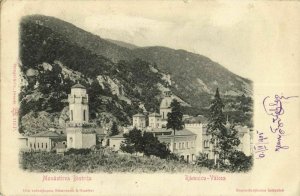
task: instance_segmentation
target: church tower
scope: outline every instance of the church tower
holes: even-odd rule
[[[168,117],[167,116],[168,113],[171,112],[171,106],[170,106],[172,101],[171,92],[171,90],[170,92],[169,90],[164,92],[164,97],[161,102],[160,107],[160,113],[162,120],[167,120]]]
[[[69,94],[68,98],[69,104],[70,118],[70,122],[77,123],[85,123],[89,122],[89,113],[88,100],[88,96],[86,92],[86,89],[83,85],[79,84],[75,84],[71,89],[71,94]]]
[[[96,144],[96,136],[95,132],[92,128],[92,126],[89,122],[89,114],[88,99],[88,95],[84,86],[80,84],[75,84],[71,89],[71,94],[68,95],[70,121],[66,124],[67,142],[67,148],[90,148]]]

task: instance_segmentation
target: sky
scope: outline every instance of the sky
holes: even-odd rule
[[[244,1],[190,1],[145,1],[141,2],[135,1],[101,1],[97,3],[93,1],[87,1],[83,3],[78,1],[64,1],[63,3],[54,1],[56,5],[54,10],[49,8],[49,2],[41,3],[37,6],[29,4],[24,5],[23,10],[26,10],[26,14],[41,14],[56,17],[69,22],[80,28],[102,37],[127,42],[139,46],[164,46],[176,49],[183,49],[188,51],[206,56],[222,65],[234,73],[250,79],[256,77],[258,67],[263,65],[268,59],[261,59],[273,55],[272,52],[278,53],[280,48],[275,48],[288,44],[284,39],[279,39],[281,28],[292,28],[293,23],[289,24],[281,24],[279,19],[286,15],[284,11],[280,12],[278,10],[282,9],[283,5],[272,4],[272,7],[262,4]],[[274,40],[283,44],[274,47]],[[283,36],[290,36],[291,31],[285,31],[289,33]],[[295,24],[299,21],[294,21]]]

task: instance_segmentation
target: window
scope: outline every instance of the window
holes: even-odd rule
[[[45,147],[46,147],[47,150],[47,142]]]
[[[186,148],[190,148],[189,147],[188,143],[190,142],[186,142]]]
[[[174,149],[176,149],[176,143],[174,143]]]
[[[39,142],[37,145],[38,149],[39,147]]]
[[[209,140],[205,140],[204,142],[204,146],[205,148],[209,148],[210,144]]]
[[[83,110],[83,120],[86,121],[86,110]]]
[[[73,110],[71,110],[71,121],[73,121]]]
[[[181,143],[179,143],[179,149],[181,149]]]
[[[41,143],[41,148],[43,148],[43,143]]]
[[[32,148],[32,143],[30,141],[30,148]]]

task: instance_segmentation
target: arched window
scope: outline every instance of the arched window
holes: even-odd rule
[[[205,140],[204,142],[204,146],[205,148],[209,148],[210,145],[210,141],[209,140]]]

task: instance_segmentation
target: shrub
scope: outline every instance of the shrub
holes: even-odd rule
[[[196,166],[197,165],[201,167],[205,167],[209,169],[211,169],[215,168],[214,164],[214,160],[208,159],[206,154],[202,153],[201,152],[197,158],[196,162]]]
[[[170,155],[170,151],[166,146],[165,144],[160,142],[152,133],[146,132],[143,133],[139,130],[134,128],[133,130],[129,131],[129,133],[128,134],[124,134],[125,141],[121,143],[120,149],[124,152],[131,153],[129,154],[141,152],[139,153],[144,153],[144,155],[149,156],[153,155],[162,158],[166,158]]]
[[[205,169],[196,165],[187,164],[172,160],[165,159],[161,159],[157,157],[153,156],[148,157],[146,156],[136,156],[128,154],[116,154],[109,151],[108,149],[104,154],[105,150],[101,150],[98,152],[86,154],[67,154],[64,156],[58,155],[54,153],[42,152],[31,152],[21,153],[20,162],[21,168],[25,170],[39,172],[54,172],[58,171],[79,172],[106,172],[110,173],[115,172],[138,172],[136,173],[144,172],[148,173],[159,172],[201,172]]]
[[[92,150],[88,148],[82,149],[77,149],[71,148],[64,154],[71,155],[69,154],[81,155],[85,155],[90,153],[91,151]]]
[[[228,169],[233,172],[245,172],[249,171],[252,167],[253,163],[253,157],[251,156],[246,156],[243,152],[235,150],[231,153],[230,154],[228,159],[230,164],[229,168]]]

